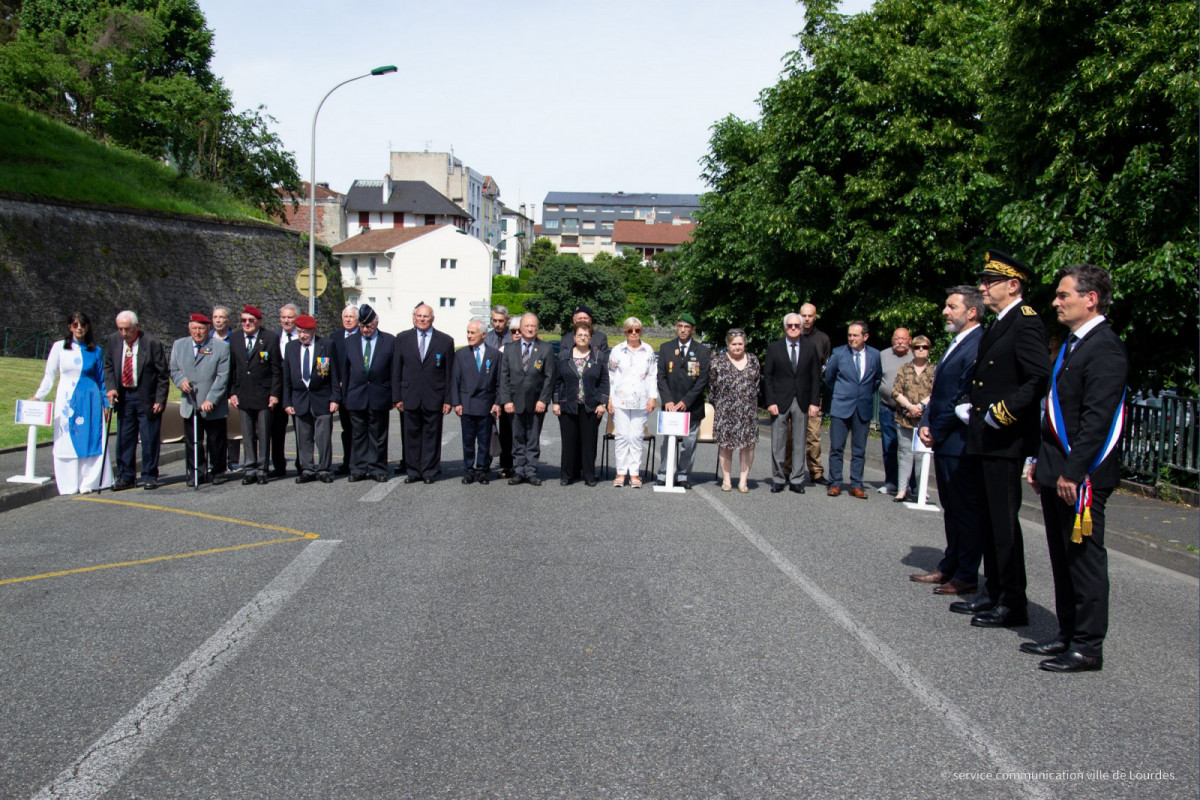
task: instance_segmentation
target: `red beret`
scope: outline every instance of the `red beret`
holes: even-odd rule
[[[295,320],[296,327],[306,330],[315,330],[317,324],[315,319],[309,315],[305,314],[303,315],[299,315]]]
[[[207,316],[203,314],[198,313],[194,313],[190,315],[190,322],[195,322],[202,323],[207,325],[211,325],[212,323],[211,319]]]
[[[259,320],[263,320],[263,314],[259,309],[252,305],[246,304],[242,310],[243,314],[251,315]]]

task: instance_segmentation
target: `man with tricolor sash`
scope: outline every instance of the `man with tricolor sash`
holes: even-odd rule
[[[1038,456],[1026,477],[1040,495],[1054,580],[1059,633],[1056,639],[1041,643],[1025,642],[1019,648],[1028,653],[1053,657],[1039,663],[1041,669],[1056,672],[1078,672],[1102,669],[1102,648],[1108,625],[1109,583],[1104,539],[1105,503],[1120,480],[1119,440],[1122,432],[1127,360],[1123,343],[1104,318],[1112,299],[1112,279],[1106,270],[1086,263],[1068,268],[1061,274],[1053,304],[1059,321],[1071,332],[1057,354],[1046,399]]]

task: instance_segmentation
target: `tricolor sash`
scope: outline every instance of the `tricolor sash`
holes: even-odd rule
[[[1082,543],[1082,536],[1090,536],[1092,532],[1092,523],[1090,509],[1092,498],[1090,475],[1112,452],[1120,440],[1123,427],[1125,391],[1115,412],[1103,446],[1089,467],[1082,483],[1078,489],[1075,506],[1076,516],[1071,539],[1073,543]],[[1046,415],[1052,433],[1066,454],[1070,455],[1071,447],[1067,439],[1066,428],[1057,389],[1057,378],[1066,356],[1068,345],[1064,343],[1059,353],[1052,373],[1051,388],[1046,400]]]

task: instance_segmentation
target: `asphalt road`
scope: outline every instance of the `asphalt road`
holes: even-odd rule
[[[545,467],[543,487],[462,486],[457,421],[446,430],[446,476],[433,486],[365,483],[164,488],[40,502],[0,514],[0,796],[155,798],[917,798],[1196,798],[1200,741],[1200,595],[1196,579],[1112,552],[1112,621],[1104,671],[1071,677],[1041,672],[1017,644],[1054,635],[1052,588],[1042,529],[1026,526],[1032,622],[1016,630],[978,630],[906,575],[935,565],[943,543],[939,517],[872,496],[869,501],[766,491],[770,450],[762,439],[751,494],[723,493],[709,482],[684,495],[559,485],[557,466]],[[557,424],[547,420],[544,461],[558,463]],[[710,445],[700,452],[704,469],[715,459]]]

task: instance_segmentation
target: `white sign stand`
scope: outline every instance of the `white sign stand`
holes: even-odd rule
[[[35,475],[35,462],[37,426],[29,425],[28,430],[26,460],[24,475],[10,476],[7,482],[40,485],[49,481],[50,477],[39,477]]]
[[[916,503],[904,503],[909,508],[915,510],[932,511],[937,512],[941,510],[938,506],[928,503],[929,473],[933,451],[920,440],[914,428],[913,437],[913,452],[921,454],[920,478],[917,501]]]
[[[676,447],[679,435],[686,435],[689,431],[690,420],[688,412],[660,412],[657,421],[658,434],[667,436],[664,446],[668,448],[665,482],[665,486],[654,486],[654,492],[683,493],[687,490],[675,484],[675,477],[677,458]]]

